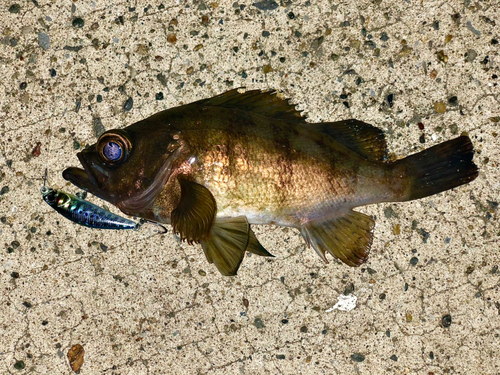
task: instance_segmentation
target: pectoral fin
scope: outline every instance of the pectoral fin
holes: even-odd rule
[[[216,203],[214,198],[210,191],[202,185],[189,181],[183,179],[179,179],[181,190],[181,196],[178,206],[171,212],[171,222],[175,233],[179,234],[181,240],[185,240],[189,243],[197,242],[208,237],[214,221],[216,213]]]
[[[227,218],[217,219],[212,228],[208,239],[201,240],[201,244],[207,258],[210,263],[214,263],[218,270],[225,276],[232,276],[236,274],[246,251],[263,256],[273,256],[260,244],[247,221],[246,217],[242,216],[234,218]]]
[[[326,261],[325,253],[328,252],[349,266],[359,266],[366,261],[369,253],[373,238],[373,233],[374,221],[368,216],[354,211],[351,211],[341,216],[321,222],[312,222],[308,223],[302,227],[301,231],[306,240],[315,250],[322,259]]]

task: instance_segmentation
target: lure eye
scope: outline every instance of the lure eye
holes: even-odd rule
[[[51,204],[55,204],[56,202],[56,195],[57,195],[55,191],[51,191],[51,192],[46,195],[45,194],[45,198],[47,202],[47,203]]]
[[[132,149],[132,144],[126,132],[122,130],[117,129],[103,133],[99,139],[97,145],[97,150],[102,161],[109,165],[118,165],[122,163],[126,160]]]

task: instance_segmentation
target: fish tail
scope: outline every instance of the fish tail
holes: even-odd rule
[[[478,169],[472,160],[474,153],[472,142],[468,136],[461,136],[452,140],[437,145],[413,155],[407,157],[396,162],[396,165],[402,167],[406,175],[409,179],[409,183],[406,188],[402,201],[418,199],[439,193],[473,181],[478,175]]]

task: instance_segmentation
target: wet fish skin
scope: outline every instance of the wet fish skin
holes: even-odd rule
[[[84,169],[67,168],[62,175],[76,185],[114,204],[127,214],[162,223],[171,223],[176,233],[189,243],[200,242],[208,259],[225,275],[235,275],[246,250],[261,255],[270,255],[258,242],[248,224],[274,224],[299,228],[305,239],[325,261],[327,251],[350,266],[357,266],[366,261],[373,237],[373,219],[351,210],[355,207],[382,202],[409,200],[431,195],[470,182],[478,176],[477,168],[472,161],[473,147],[468,137],[460,137],[394,162],[386,161],[387,147],[382,131],[361,121],[350,120],[333,123],[310,124],[287,102],[270,93],[252,91],[241,94],[234,90],[218,96],[164,111],[120,130],[112,130],[103,134],[96,144],[78,154]]]

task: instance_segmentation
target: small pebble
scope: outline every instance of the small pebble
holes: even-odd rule
[[[131,97],[129,97],[126,101],[123,106],[124,111],[130,111],[133,107],[133,98]]]
[[[72,22],[73,27],[78,28],[82,28],[84,25],[84,20],[82,18],[78,17],[79,18],[75,18]]]
[[[410,260],[410,264],[413,266],[417,265],[418,261],[418,258],[416,257],[412,257]]]
[[[26,366],[24,362],[22,361],[18,361],[14,364],[14,368],[18,370],[23,370]]]
[[[254,321],[254,325],[257,329],[261,329],[265,327],[264,323],[263,322],[260,318],[255,318]]]
[[[396,355],[392,355],[390,358],[391,360],[396,361],[398,360],[398,357]]]
[[[18,4],[13,4],[9,7],[8,11],[11,13],[12,13],[16,14],[20,12],[21,6]]]
[[[169,34],[167,37],[167,41],[172,44],[174,44],[178,41],[177,40],[176,34]]]
[[[164,99],[164,97],[163,92],[160,92],[155,95],[156,100],[158,100],[159,101]]]
[[[442,326],[445,328],[451,327],[452,319],[451,315],[447,314],[448,315],[443,316],[442,321]]]
[[[365,360],[365,356],[363,354],[359,353],[355,353],[351,355],[351,359],[356,362],[363,362]]]
[[[38,35],[38,42],[41,47],[45,50],[48,50],[50,47],[50,39],[49,35],[43,32],[39,32]]]
[[[458,100],[457,96],[453,96],[448,99],[448,103],[453,106],[456,106],[458,104]]]
[[[441,114],[445,113],[446,112],[446,108],[445,104],[441,102],[437,102],[434,106],[435,111]]]
[[[466,54],[466,58],[468,62],[472,62],[477,56],[477,52],[475,50],[471,49],[469,49]]]
[[[260,10],[273,10],[277,8],[279,6],[277,2],[272,0],[263,0],[256,2],[252,5],[254,6]]]
[[[26,82],[22,82],[20,85],[20,88],[21,90],[25,90],[27,88],[27,84]]]

